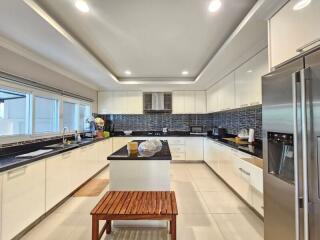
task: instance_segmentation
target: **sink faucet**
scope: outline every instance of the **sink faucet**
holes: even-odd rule
[[[64,127],[63,130],[63,132],[62,141],[64,145],[66,142],[65,136],[66,132],[68,129],[68,127]]]

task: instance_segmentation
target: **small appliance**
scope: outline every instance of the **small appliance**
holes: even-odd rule
[[[227,134],[227,130],[225,128],[217,127],[213,127],[212,132],[212,136],[219,138],[222,138],[226,136]]]
[[[203,126],[195,125],[194,126],[190,126],[190,134],[195,135],[206,135],[205,131],[204,133],[204,128]]]

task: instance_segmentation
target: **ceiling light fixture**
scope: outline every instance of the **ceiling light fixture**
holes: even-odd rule
[[[219,10],[222,5],[221,1],[219,0],[212,0],[210,4],[209,3],[208,11],[211,12],[215,12]]]
[[[133,73],[129,70],[126,70],[125,73],[127,75],[131,75]]]
[[[293,6],[293,10],[297,11],[302,9],[306,7],[310,4],[312,0],[298,0],[296,4]]]
[[[248,70],[247,73],[252,73],[254,71],[252,70]]]
[[[76,8],[80,11],[85,13],[89,12],[90,9],[89,8],[88,4],[83,0],[77,0],[75,3]]]
[[[190,73],[187,71],[182,71],[182,75],[186,76],[187,75]]]

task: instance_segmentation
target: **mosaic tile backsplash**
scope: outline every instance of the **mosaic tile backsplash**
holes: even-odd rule
[[[165,113],[161,114],[126,115],[106,115],[100,116],[109,122],[113,123],[115,131],[131,130],[138,131],[160,131],[165,127],[172,131],[189,131],[189,126],[194,125],[199,125],[204,126],[206,131],[211,129],[216,126],[226,128],[230,134],[238,134],[240,129],[249,128],[254,128],[256,133],[256,138],[261,139],[262,133],[262,105],[255,106],[237,109],[227,111],[208,114],[169,114]]]

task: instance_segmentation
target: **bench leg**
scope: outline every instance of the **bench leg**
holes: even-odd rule
[[[111,220],[107,220],[106,223],[107,224],[106,229],[106,234],[111,234]]]
[[[171,240],[176,240],[176,216],[174,215],[171,220],[170,223],[170,228]]]
[[[95,215],[93,215],[92,218],[92,240],[99,240],[99,221]]]

